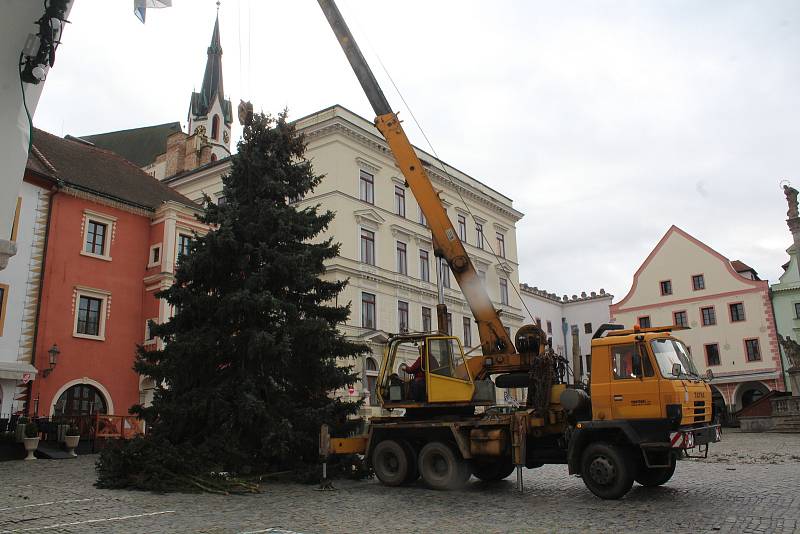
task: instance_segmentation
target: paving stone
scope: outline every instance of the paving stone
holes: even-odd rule
[[[201,494],[159,494],[94,488],[96,456],[82,456],[74,460],[0,462],[0,532],[123,533],[287,533],[437,532],[515,533],[526,532],[723,532],[727,533],[796,532],[800,529],[800,434],[746,434],[728,431],[706,460],[681,460],[672,480],[659,489],[637,486],[621,501],[603,501],[593,496],[577,477],[568,477],[565,466],[548,466],[524,472],[525,491],[521,494],[515,490],[515,474],[500,483],[488,484],[474,480],[461,492],[436,492],[420,484],[397,488],[384,487],[376,481],[336,481],[337,491],[320,493],[312,486],[284,483],[265,483],[262,494],[230,497]]]

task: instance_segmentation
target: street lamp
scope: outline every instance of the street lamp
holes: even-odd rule
[[[52,347],[48,350],[49,360],[49,368],[43,370],[43,376],[46,377],[50,374],[56,365],[58,356],[61,352],[55,342]]]

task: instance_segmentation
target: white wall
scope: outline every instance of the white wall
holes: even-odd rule
[[[38,279],[32,269],[31,260],[33,248],[34,234],[37,229],[37,218],[41,224],[40,210],[47,210],[48,191],[24,181],[20,189],[22,199],[17,241],[18,253],[11,258],[6,269],[0,272],[0,284],[9,285],[3,332],[0,338],[0,369],[18,368],[26,363],[30,363],[30,352],[22,348],[26,341],[30,341],[31,329],[31,314],[36,311],[30,308],[35,302]],[[0,379],[3,387],[2,403],[0,413],[6,414],[11,411],[11,403],[17,380],[11,379]]]

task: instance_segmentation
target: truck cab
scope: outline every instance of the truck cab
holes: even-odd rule
[[[698,372],[685,345],[670,334],[672,329],[658,328],[611,331],[610,335],[592,340],[592,366],[591,381],[592,419],[596,421],[611,420],[634,420],[661,419],[684,425],[705,424],[710,423],[712,402],[710,389]]]
[[[638,328],[624,329],[618,325],[603,325],[592,339],[592,366],[590,378],[590,396],[562,396],[562,404],[570,414],[574,426],[567,455],[570,474],[579,474],[593,493],[603,498],[617,498],[627,492],[634,480],[645,486],[659,486],[672,478],[678,457],[707,457],[709,444],[721,440],[720,426],[712,423],[712,406],[711,391],[705,379],[714,377],[709,373],[705,378],[699,374],[685,345],[671,333],[681,327]]]

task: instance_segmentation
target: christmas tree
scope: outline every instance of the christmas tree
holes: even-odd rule
[[[157,295],[175,308],[171,321],[153,327],[153,333],[165,342],[160,350],[139,349],[134,369],[158,383],[152,406],[133,408],[148,424],[147,436],[105,451],[98,462],[99,486],[163,490],[196,488],[210,490],[230,488],[211,475],[221,471],[238,475],[300,469],[318,461],[318,432],[323,422],[343,431],[349,415],[356,413],[359,404],[335,398],[332,393],[358,380],[351,368],[341,365],[343,359],[359,356],[366,347],[348,341],[336,328],[349,316],[349,307],[332,304],[347,282],[323,279],[326,261],[338,255],[338,245],[320,237],[335,215],[313,206],[298,208],[292,200],[303,197],[323,180],[303,157],[306,143],[282,113],[276,117],[258,114],[246,125],[229,175],[223,178],[225,202],[214,206],[207,197],[203,219],[213,230],[193,239],[189,253],[180,258],[174,285]]]

